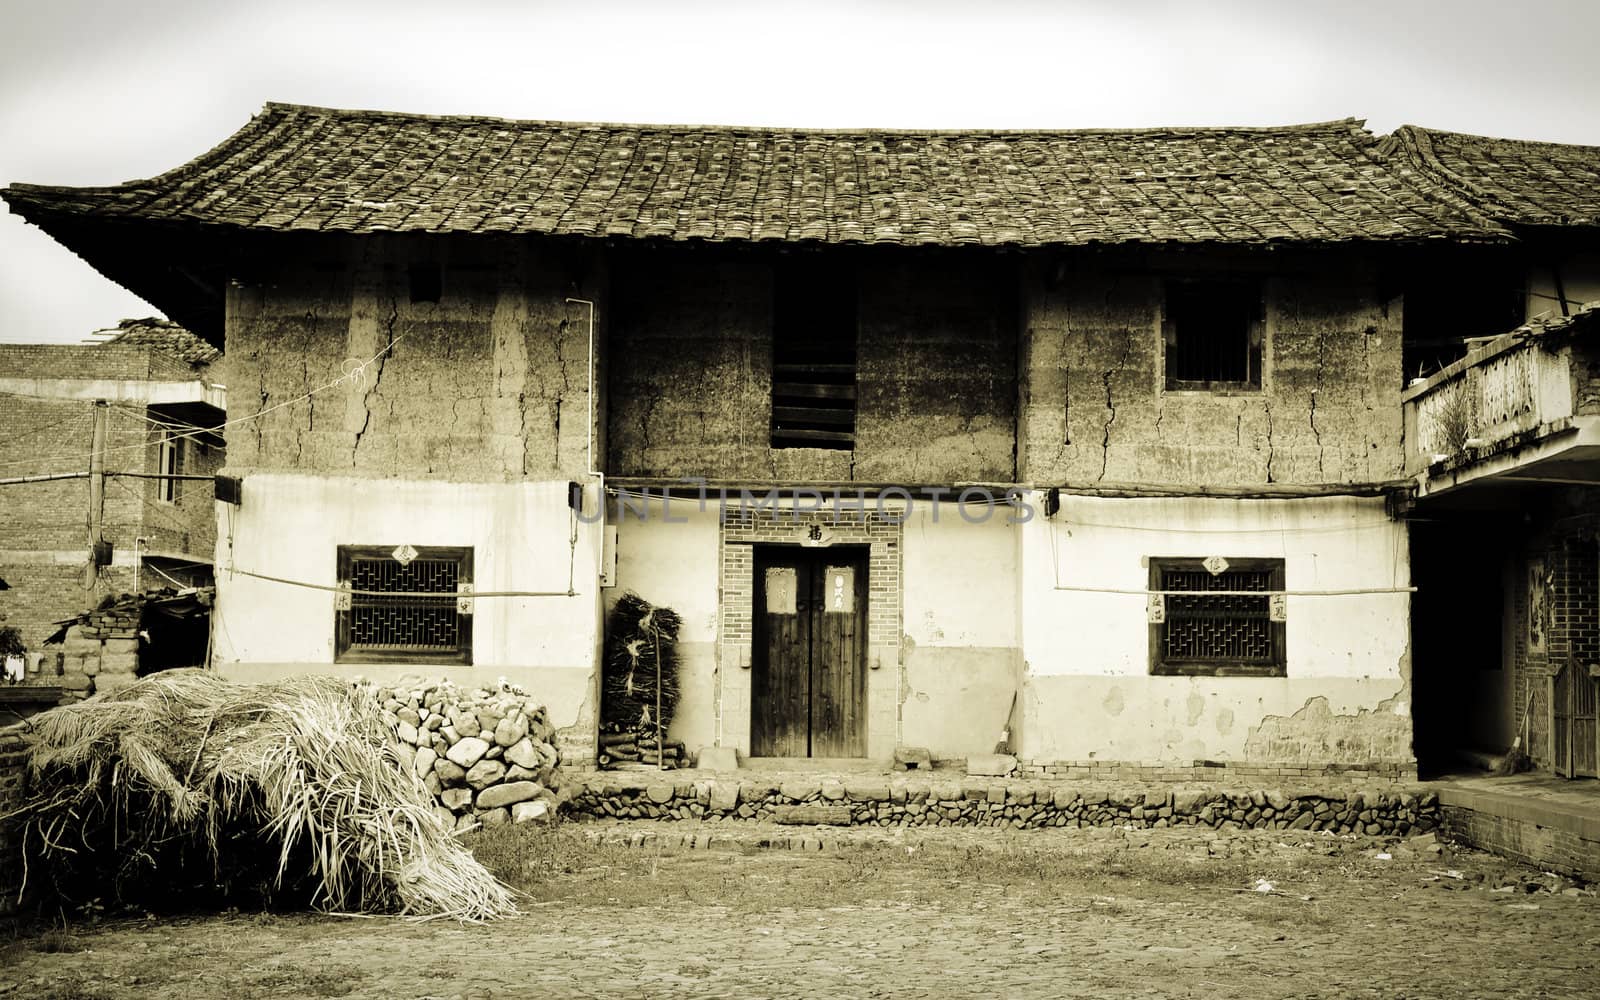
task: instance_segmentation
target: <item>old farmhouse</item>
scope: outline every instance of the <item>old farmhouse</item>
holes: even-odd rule
[[[101,270],[221,346],[232,405],[225,472],[240,488],[217,507],[215,662],[226,675],[256,680],[311,669],[353,675],[424,673],[519,682],[548,702],[571,757],[593,760],[601,625],[607,603],[629,589],[684,616],[678,739],[755,756],[880,758],[914,745],[943,760],[991,751],[1003,734],[1026,773],[1097,775],[1142,764],[1170,777],[1346,771],[1393,778],[1415,774],[1412,517],[1425,510],[1407,428],[1408,380],[1458,360],[1466,337],[1505,333],[1550,306],[1535,294],[1596,296],[1593,252],[1570,245],[1573,220],[1523,218],[1490,202],[1422,129],[1379,140],[1352,120],[1289,127],[1030,132],[866,132],[572,124],[270,106],[215,149],[162,176],[107,188],[7,187],[6,202]],[[1520,717],[1520,696],[1508,688],[1485,717]]]

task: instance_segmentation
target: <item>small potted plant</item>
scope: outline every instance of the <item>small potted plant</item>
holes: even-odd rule
[[[0,663],[3,663],[3,678],[5,683],[12,684],[23,683],[26,673],[25,647],[18,627],[0,625]]]

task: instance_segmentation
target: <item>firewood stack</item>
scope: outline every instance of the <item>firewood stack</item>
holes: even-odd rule
[[[638,769],[653,770],[669,770],[686,766],[686,748],[682,742],[668,742],[658,748],[653,726],[649,733],[626,732],[601,734],[598,761],[599,767],[618,770],[634,769],[632,765],[639,765]]]
[[[654,606],[631,592],[619,598],[608,619],[604,668],[601,730],[598,763],[601,768],[626,769],[634,767],[667,769],[684,766],[685,752],[684,744],[667,741],[666,734],[678,697],[676,643],[682,619],[670,609]]]

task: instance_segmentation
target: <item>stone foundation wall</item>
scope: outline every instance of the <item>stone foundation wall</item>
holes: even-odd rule
[[[1288,793],[1275,790],[1229,790],[1162,787],[1103,789],[983,779],[913,780],[873,778],[854,781],[834,779],[783,781],[705,779],[674,783],[665,779],[596,779],[574,793],[568,813],[577,819],[746,820],[803,824],[901,826],[976,826],[1025,828],[1130,826],[1152,828],[1201,825],[1219,829],[1294,829],[1349,834],[1405,836],[1434,830],[1441,822],[1437,794],[1416,789],[1382,791],[1347,790]]]
[[[1190,782],[1215,783],[1225,781],[1267,785],[1302,782],[1307,779],[1329,777],[1370,782],[1415,783],[1418,779],[1415,763],[1365,762],[1361,763],[1315,762],[1288,764],[1258,764],[1241,762],[1197,761],[1190,763],[1145,763],[1092,760],[1070,761],[1046,761],[1022,759],[1018,763],[1018,775],[1053,780],[1077,780],[1109,782],[1167,783]]]

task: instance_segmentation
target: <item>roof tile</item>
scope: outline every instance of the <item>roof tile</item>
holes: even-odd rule
[[[917,245],[1049,246],[1131,242],[1157,243],[1459,239],[1502,239],[1504,231],[1406,161],[1384,162],[1375,139],[1354,120],[1285,127],[1053,131],[847,131],[558,123],[411,115],[273,104],[213,151],[159,177],[108,188],[64,188],[17,184],[2,193],[15,211],[35,219],[55,215],[320,232],[484,232],[724,241],[762,240]]]

